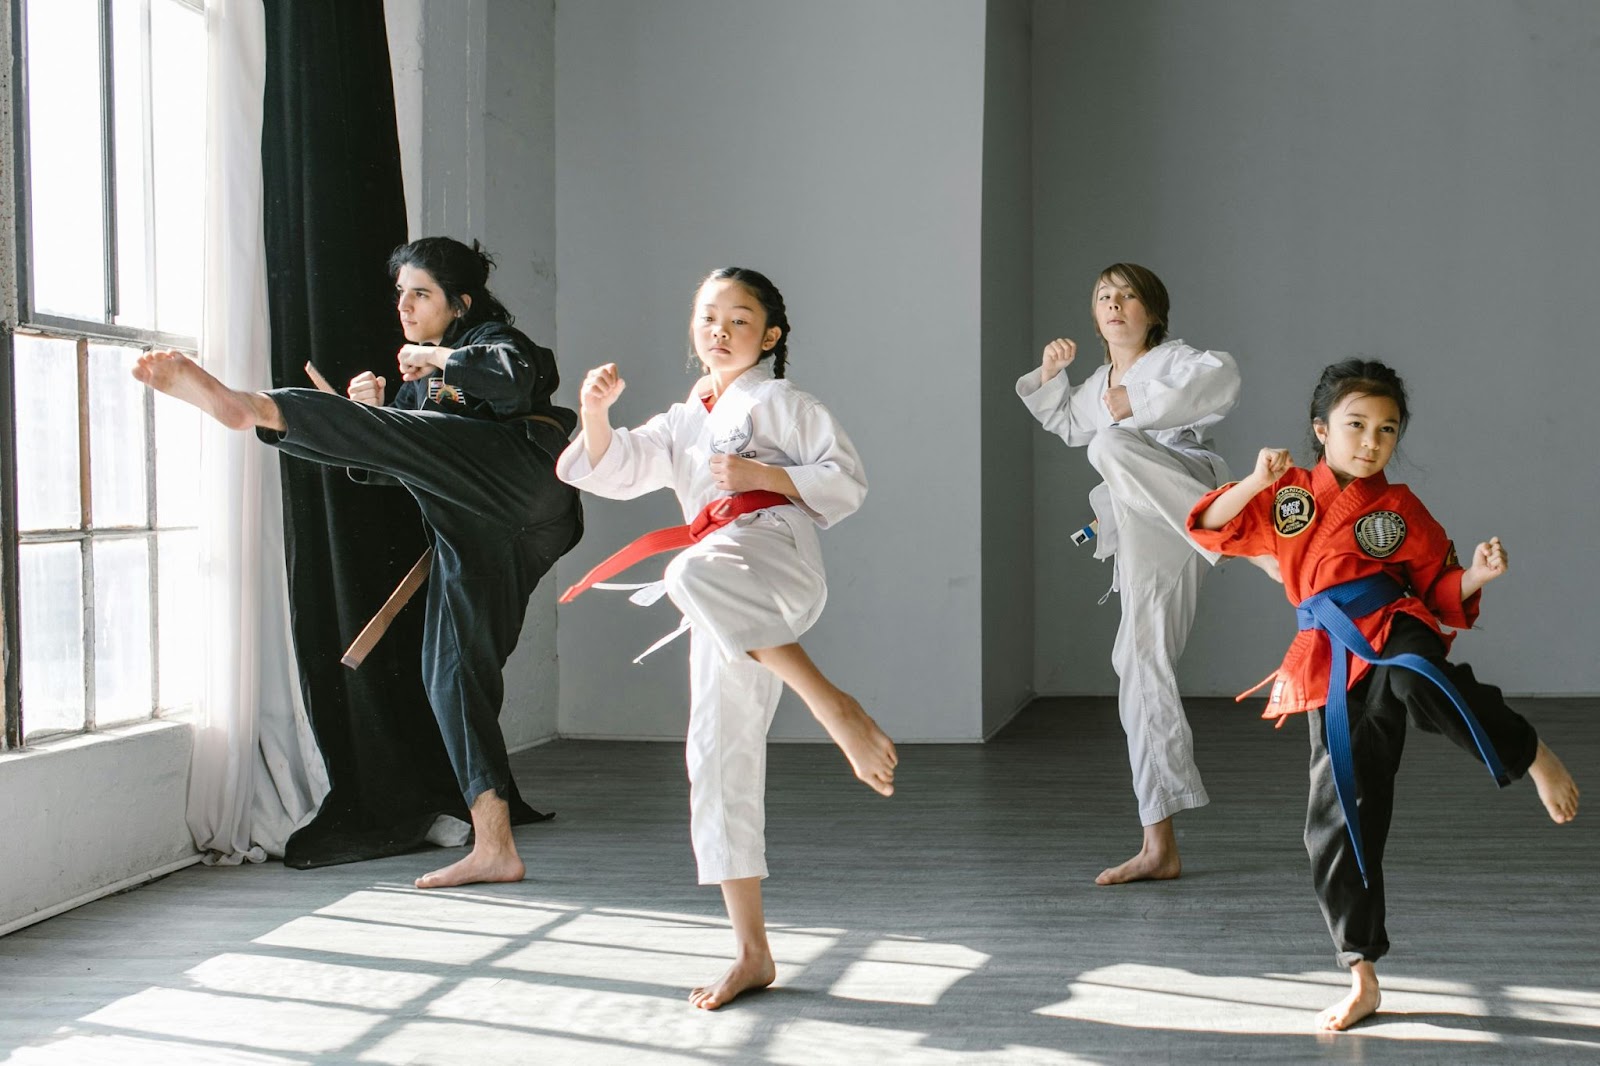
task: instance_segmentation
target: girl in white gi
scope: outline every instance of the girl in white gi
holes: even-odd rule
[[[1240,378],[1233,358],[1225,352],[1200,351],[1179,340],[1166,341],[1169,295],[1157,275],[1142,266],[1119,262],[1100,272],[1092,292],[1092,314],[1107,360],[1075,388],[1063,372],[1075,359],[1076,343],[1063,337],[1044,347],[1041,368],[1018,379],[1017,394],[1042,425],[1072,446],[1086,446],[1089,461],[1104,480],[1089,495],[1097,521],[1096,558],[1115,557],[1113,584],[1120,591],[1121,619],[1111,658],[1119,678],[1119,712],[1126,735],[1143,833],[1142,847],[1134,857],[1097,875],[1098,885],[1179,877],[1181,866],[1172,819],[1176,812],[1205,805],[1209,800],[1194,762],[1191,735],[1177,689],[1175,669],[1194,618],[1201,578],[1219,556],[1199,550],[1185,531],[1188,511],[1200,496],[1227,481],[1227,465],[1210,447],[1208,432],[1237,402]]]
[[[759,505],[720,525],[675,556],[666,569],[665,588],[691,628],[691,704],[686,759],[691,785],[691,831],[701,884],[720,883],[738,946],[737,960],[721,978],[690,993],[694,1005],[713,1010],[745,991],[770,985],[777,975],[765,932],[760,881],[768,874],[764,851],[765,736],[785,683],[795,691],[845,754],[859,779],[885,796],[892,794],[896,753],[892,743],[855,699],[831,684],[796,641],[818,618],[827,594],[816,532],[855,512],[867,491],[861,462],[845,433],[819,401],[783,380],[789,328],[782,296],[765,275],[743,268],[723,268],[708,275],[696,294],[690,330],[692,348],[706,372],[688,398],[634,430],[611,428],[608,411],[626,386],[614,363],[590,370],[580,392],[581,433],[558,459],[557,476],[580,489],[623,500],[663,487],[676,492],[687,522]]]

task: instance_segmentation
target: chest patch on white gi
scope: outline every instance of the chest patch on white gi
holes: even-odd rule
[[[1316,513],[1316,502],[1311,492],[1300,486],[1286,486],[1278,491],[1274,500],[1273,518],[1276,531],[1280,536],[1293,537],[1304,531],[1311,523]]]
[[[1359,547],[1370,556],[1377,558],[1386,558],[1400,548],[1407,535],[1407,528],[1404,518],[1396,512],[1384,510],[1370,513],[1357,520],[1354,529],[1354,536]]]
[[[714,434],[711,444],[711,451],[720,454],[737,454],[743,452],[751,442],[753,435],[753,423],[750,415],[746,414],[741,421],[736,421],[733,425]]]

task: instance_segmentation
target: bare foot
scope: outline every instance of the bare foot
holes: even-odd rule
[[[1140,852],[1120,865],[1102,871],[1096,878],[1097,885],[1108,885],[1150,880],[1176,879],[1181,874],[1181,864],[1172,817],[1143,827],[1143,837]]]
[[[182,353],[169,350],[155,350],[144,353],[137,361],[132,371],[134,378],[147,386],[197,407],[230,429],[243,430],[252,428],[256,423],[253,411],[245,394],[230,389]]]
[[[714,1010],[728,1003],[745,992],[763,989],[771,985],[775,979],[776,973],[775,964],[770,954],[748,955],[742,953],[721,977],[712,984],[694,988],[688,996],[691,1004],[701,1009]]]
[[[1579,791],[1572,777],[1556,754],[1541,740],[1538,744],[1536,757],[1529,770],[1536,786],[1539,797],[1552,819],[1558,823],[1567,823],[1575,817],[1578,809]]]
[[[420,889],[450,887],[475,883],[497,883],[521,881],[526,873],[524,863],[515,852],[501,853],[476,847],[457,862],[416,879],[414,885]]]
[[[1344,998],[1318,1014],[1315,1025],[1321,1030],[1343,1031],[1376,1012],[1381,1002],[1381,995],[1374,967],[1371,962],[1361,961],[1351,968],[1352,978],[1352,991]]]
[[[1283,583],[1279,562],[1274,555],[1246,556],[1246,561],[1262,570],[1269,577],[1279,584]]]
[[[1138,881],[1176,879],[1181,875],[1181,860],[1175,851],[1169,854],[1157,853],[1146,847],[1137,854],[1120,865],[1102,871],[1096,878],[1096,885],[1107,885],[1129,883]]]
[[[810,709],[848,759],[856,777],[884,796],[892,795],[894,772],[898,760],[894,744],[862,707],[856,699],[840,691],[837,700]]]

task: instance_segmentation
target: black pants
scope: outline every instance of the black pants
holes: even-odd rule
[[[422,660],[423,682],[466,804],[488,789],[507,799],[511,784],[508,755],[497,721],[503,699],[502,669],[519,638],[528,600],[540,579],[582,534],[582,514],[576,490],[556,479],[553,458],[566,443],[560,431],[535,422],[500,423],[434,411],[406,411],[363,405],[336,395],[305,388],[269,391],[288,428],[283,432],[258,431],[260,439],[300,458],[393,478],[410,491],[419,505],[435,549],[427,584]],[[529,437],[529,427],[549,437],[542,447]]]
[[[1477,748],[1458,711],[1441,690],[1421,674],[1399,667],[1376,667],[1350,689],[1348,700],[1353,768],[1368,876],[1364,887],[1337,796],[1327,744],[1324,710],[1310,711],[1310,788],[1304,836],[1317,897],[1342,966],[1380,959],[1388,951],[1382,862],[1393,809],[1394,783],[1405,742],[1408,721],[1425,731],[1444,735],[1481,763]],[[1432,628],[1403,614],[1395,619],[1381,654],[1387,657],[1404,652],[1422,655],[1441,668],[1459,690],[1492,743],[1508,775],[1520,779],[1534,760],[1539,740],[1531,724],[1506,705],[1499,689],[1476,681],[1469,666],[1450,664],[1444,657],[1444,645]]]

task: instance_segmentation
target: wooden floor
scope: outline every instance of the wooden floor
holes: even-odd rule
[[[1546,700],[1519,704],[1590,789],[1590,809],[1569,827],[1551,825],[1526,781],[1499,793],[1481,767],[1434,736],[1412,733],[1388,863],[1393,954],[1383,963],[1384,1012],[1351,1034],[1316,1036],[1310,1020],[1345,987],[1311,894],[1300,837],[1306,741],[1301,720],[1275,731],[1228,701],[1196,701],[1190,711],[1213,805],[1178,817],[1186,872],[1178,882],[1097,889],[1093,874],[1136,848],[1137,828],[1120,731],[1107,700],[1038,702],[991,744],[903,749],[898,796],[883,801],[852,781],[832,747],[780,744],[771,749],[767,905],[781,972],[776,988],[711,1015],[685,1005],[686,986],[717,974],[731,943],[716,891],[694,886],[679,746],[561,741],[516,757],[523,793],[559,818],[517,833],[531,874],[522,884],[422,894],[409,881],[450,856],[440,851],[306,873],[266,866],[191,869],[0,939],[0,1061],[7,1063],[694,1063],[1049,1064],[1152,1062],[1600,1063],[1600,700]]]

